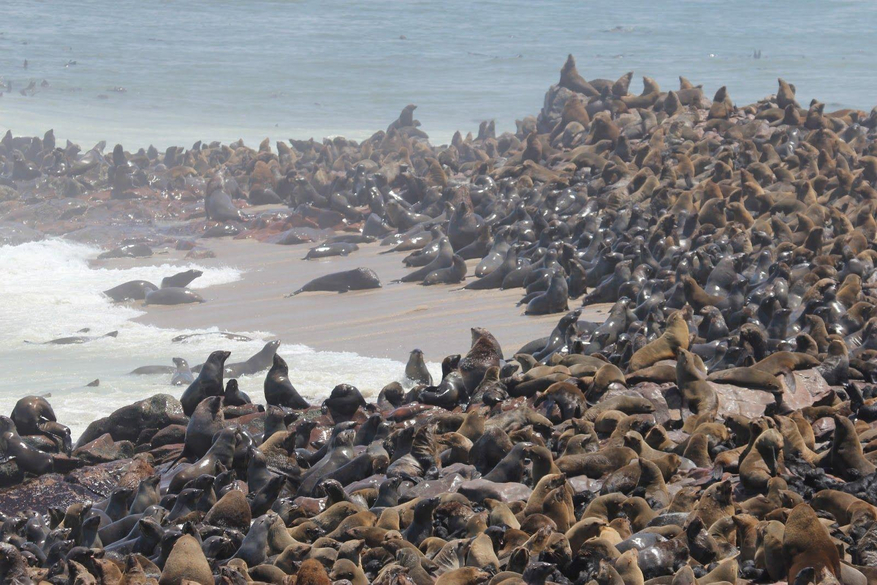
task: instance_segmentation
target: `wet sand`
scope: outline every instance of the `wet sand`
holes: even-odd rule
[[[273,334],[287,343],[304,344],[317,350],[348,351],[370,357],[388,358],[405,361],[411,348],[421,348],[430,362],[469,346],[469,327],[485,327],[497,337],[507,356],[532,339],[547,336],[562,315],[524,316],[522,306],[515,306],[523,295],[523,289],[486,291],[457,290],[463,285],[422,286],[410,283],[390,284],[411,271],[401,263],[404,253],[378,254],[388,249],[377,244],[361,245],[360,250],[346,257],[307,261],[301,260],[312,244],[282,246],[243,240],[218,240],[201,240],[200,244],[214,252],[217,257],[196,261],[207,266],[229,266],[245,271],[240,281],[199,291],[208,302],[199,305],[151,306],[135,321],[160,327],[189,328],[217,327],[229,331],[258,331]],[[372,268],[384,283],[382,289],[343,293],[309,292],[290,298],[283,298],[315,277],[359,267]],[[602,321],[610,306],[587,307],[582,316],[584,320]],[[153,257],[150,262],[169,262],[173,257]],[[115,265],[128,265],[145,261],[118,260]],[[469,261],[469,275],[473,274],[478,261]],[[579,305],[573,300],[570,309]]]

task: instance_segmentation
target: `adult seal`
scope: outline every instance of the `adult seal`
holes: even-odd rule
[[[525,310],[525,314],[530,315],[542,315],[556,313],[568,310],[568,305],[569,293],[567,280],[562,273],[559,272],[554,274],[551,279],[547,290],[543,293],[530,300]]]
[[[147,293],[159,290],[154,284],[143,280],[132,280],[102,292],[107,296],[116,302],[132,300],[145,300]]]
[[[420,349],[414,349],[411,352],[405,368],[405,372],[406,378],[419,384],[432,385],[432,377],[427,368],[424,360],[423,353]]]
[[[323,405],[329,412],[333,419],[337,422],[351,419],[358,409],[367,406],[366,402],[357,388],[349,384],[339,384],[333,388],[329,398],[323,401]]]
[[[224,366],[226,359],[230,356],[230,352],[221,350],[211,353],[197,377],[184,392],[180,400],[186,416],[191,416],[198,404],[205,398],[212,396],[221,396],[224,392],[223,382]]]
[[[482,381],[487,370],[491,367],[499,367],[502,359],[502,353],[494,337],[489,332],[477,333],[473,328],[473,337],[477,337],[473,341],[472,347],[465,357],[460,361],[459,370],[468,393],[472,393]]]
[[[203,275],[203,271],[192,269],[179,273],[173,275],[162,279],[160,288],[182,288],[186,287],[197,278]]]
[[[265,344],[265,346],[257,353],[244,362],[238,362],[226,365],[225,368],[227,376],[237,378],[243,375],[251,375],[270,368],[274,362],[273,359],[281,342],[278,340],[272,340]]]
[[[291,383],[288,376],[288,366],[284,359],[275,353],[272,362],[272,366],[268,372],[263,385],[267,405],[282,406],[295,409],[304,409],[309,408],[310,404],[303,398],[299,394]]]
[[[220,222],[231,221],[244,221],[242,215],[239,209],[235,207],[229,194],[221,189],[216,189],[205,197],[205,210],[207,219]]]
[[[329,291],[343,293],[352,290],[363,290],[381,288],[381,283],[377,275],[373,270],[366,268],[357,268],[352,270],[339,272],[316,278],[307,283],[299,289],[287,296],[294,296],[303,292],[320,291]]]
[[[180,288],[172,287],[159,289],[147,293],[145,297],[145,304],[150,305],[174,305],[196,303],[201,303],[205,302],[204,298],[195,292],[185,288]]]
[[[359,249],[358,245],[351,243],[339,242],[331,244],[322,244],[310,249],[303,259],[307,260],[324,258],[338,256],[346,256]]]
[[[452,265],[448,267],[435,270],[427,275],[421,283],[426,286],[438,284],[455,284],[459,283],[464,279],[467,272],[467,267],[465,261],[459,255],[454,254],[452,258]]]
[[[176,357],[172,360],[175,365],[175,369],[172,376],[171,383],[173,385],[186,385],[190,384],[195,380],[187,361],[182,358]]]

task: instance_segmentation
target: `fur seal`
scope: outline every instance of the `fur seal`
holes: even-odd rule
[[[183,358],[175,357],[172,360],[175,365],[175,369],[171,379],[171,384],[176,386],[183,385],[189,385],[195,380],[187,361]]]
[[[359,390],[354,386],[347,384],[339,384],[333,388],[328,398],[324,400],[323,405],[329,412],[335,421],[344,420],[350,420],[360,407],[365,407],[366,403]]]
[[[171,287],[167,288],[163,288],[152,291],[146,293],[145,300],[145,305],[174,305],[206,302],[205,299],[195,292],[185,288],[178,288]]]
[[[659,338],[636,351],[630,359],[627,371],[632,372],[646,368],[663,359],[674,359],[680,349],[687,350],[689,345],[689,330],[681,311],[676,311],[669,316],[667,326],[664,332]]]
[[[273,358],[280,344],[280,340],[274,340],[266,343],[262,349],[244,362],[238,362],[225,365],[225,375],[231,378],[238,378],[244,375],[251,375],[270,368],[273,363]]]
[[[377,275],[373,270],[365,268],[357,268],[352,270],[339,272],[323,276],[312,280],[304,285],[299,289],[287,296],[294,296],[303,292],[318,291],[327,291],[343,293],[353,290],[366,290],[370,289],[381,288],[381,283]]]
[[[818,572],[825,568],[836,578],[840,577],[841,566],[838,553],[828,533],[822,525],[813,509],[807,503],[802,503],[795,506],[785,523],[785,530],[782,544],[784,561],[788,571],[787,580],[791,583],[803,568],[812,568]]]
[[[220,222],[233,221],[243,221],[243,215],[239,209],[235,207],[229,194],[222,190],[221,186],[208,194],[205,198],[204,206],[207,219]]]
[[[568,305],[569,293],[567,280],[562,273],[555,273],[552,277],[546,291],[529,301],[525,310],[525,314],[532,315],[541,315],[555,313],[568,310]]]
[[[432,377],[425,364],[422,351],[418,349],[413,349],[410,354],[409,359],[405,367],[405,374],[406,378],[420,384],[424,384],[430,386],[432,385]]]
[[[121,302],[131,300],[144,300],[148,293],[158,290],[158,287],[149,282],[141,280],[134,280],[116,286],[102,292],[107,296],[116,302]]]
[[[310,404],[303,398],[299,394],[291,383],[288,377],[288,366],[284,359],[275,353],[272,358],[273,364],[267,374],[263,386],[267,404],[277,406],[283,406],[295,409],[304,409],[309,408]]]
[[[460,361],[459,370],[468,393],[472,393],[481,382],[487,370],[491,367],[498,367],[502,358],[501,350],[493,336],[488,331],[481,334],[473,330],[473,343],[468,353]]]
[[[185,288],[193,281],[204,274],[201,270],[192,269],[175,274],[169,277],[164,277],[160,284],[160,288]]]
[[[164,564],[159,581],[159,585],[182,585],[184,581],[193,581],[201,585],[211,585],[214,581],[211,568],[197,540],[188,534],[181,536],[174,545]]]
[[[198,377],[187,387],[180,400],[185,414],[190,417],[200,401],[209,396],[221,396],[224,390],[223,384],[224,364],[231,353],[227,351],[213,351],[203,365]]]

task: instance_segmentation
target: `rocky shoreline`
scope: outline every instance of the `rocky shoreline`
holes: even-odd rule
[[[792,86],[780,79],[778,94],[739,108],[722,87],[712,100],[682,77],[679,90],[663,91],[647,77],[640,95],[629,94],[631,73],[615,81],[582,78],[570,56],[539,115],[520,121],[518,133],[495,136],[489,122],[474,136],[457,135],[449,146],[431,147],[408,106],[389,128],[366,141],[292,141],[250,149],[241,144],[133,152],[59,148],[50,134],[42,139],[5,137],[0,143],[0,228],[7,243],[50,233],[105,246],[109,257],[146,256],[163,247],[188,250],[198,258],[201,237],[240,237],[276,244],[315,242],[310,258],[356,254],[359,243],[379,241],[406,255],[404,283],[459,285],[475,290],[523,289],[519,304],[527,314],[557,315],[553,331],[518,348],[504,348],[487,329],[472,328],[471,345],[443,359],[442,380],[432,380],[416,350],[405,369],[413,388],[389,381],[373,404],[342,379],[319,408],[302,401],[279,355],[265,375],[265,407],[255,404],[224,375],[227,352],[215,351],[180,400],[157,394],[94,422],[75,444],[44,398],[25,397],[0,424],[1,579],[13,583],[269,583],[562,584],[877,583],[877,294],[877,220],[877,112],[828,111],[817,101],[802,109]],[[185,287],[146,285],[119,301],[186,296]],[[306,290],[350,291],[352,277],[327,275]],[[604,323],[582,318],[581,306],[612,305]]]

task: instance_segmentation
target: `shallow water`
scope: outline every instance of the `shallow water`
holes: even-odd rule
[[[873,74],[877,3],[860,1],[806,1],[636,0],[609,2],[503,0],[481,2],[290,0],[217,1],[213,0],[79,0],[75,2],[3,0],[0,10],[0,77],[14,87],[0,99],[0,128],[12,128],[16,134],[40,134],[53,127],[57,136],[89,144],[103,139],[131,146],[189,144],[197,140],[280,139],[343,134],[359,140],[386,126],[408,102],[420,106],[416,113],[435,143],[447,141],[455,129],[474,130],[482,119],[496,119],[498,131],[514,129],[514,119],[537,113],[568,52],[575,54],[584,76],[615,78],[632,69],[637,74],[632,89],[639,91],[641,74],[653,77],[665,88],[676,88],[678,74],[703,85],[709,96],[722,84],[739,105],[775,92],[779,75],[797,85],[800,104],[816,97],[832,108],[855,107],[869,110],[877,101],[877,78]],[[34,80],[35,95],[18,94]]]
[[[60,422],[70,426],[76,438],[92,420],[159,391],[179,397],[185,387],[170,386],[170,374],[139,376],[127,374],[137,367],[147,365],[172,365],[172,357],[183,357],[193,366],[203,361],[211,351],[222,348],[233,352],[228,362],[243,361],[261,349],[271,332],[245,332],[254,340],[242,342],[211,336],[198,336],[187,342],[172,342],[174,336],[195,331],[160,329],[128,321],[143,312],[139,303],[113,304],[100,292],[128,280],[142,279],[158,283],[162,277],[191,268],[200,268],[205,273],[190,285],[209,300],[211,286],[239,280],[240,272],[232,268],[201,268],[197,264],[152,266],[126,269],[90,269],[88,261],[98,255],[100,249],[56,239],[0,249],[0,300],[0,413],[8,415],[21,396],[47,394]],[[326,396],[341,381],[356,385],[366,397],[374,397],[387,382],[404,379],[404,364],[392,360],[361,357],[353,353],[317,352],[303,345],[281,345],[279,352],[290,366],[290,379],[302,395],[315,403]],[[118,330],[117,338],[104,338],[78,345],[50,345],[35,343],[72,335],[84,328],[90,328],[88,335],[99,335]],[[264,372],[239,379],[240,387],[256,402],[263,403]],[[96,378],[101,381],[98,387],[85,387]],[[441,367],[430,364],[436,376]]]

